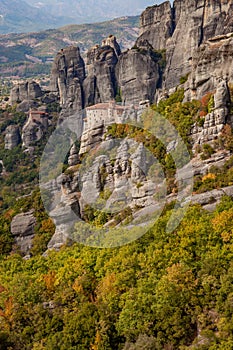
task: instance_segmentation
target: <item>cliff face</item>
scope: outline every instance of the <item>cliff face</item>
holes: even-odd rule
[[[207,41],[198,48],[193,57],[193,59],[190,65],[190,74],[188,80],[186,84],[186,100],[196,99],[200,99],[204,95],[209,92],[213,92],[217,87],[220,80],[224,80],[229,82],[233,82],[233,73],[232,69],[233,63],[233,40],[231,34],[225,35],[215,37]]]
[[[232,20],[229,20],[231,17],[233,2],[231,1],[219,0],[200,0],[196,1],[188,0],[175,0],[173,12],[174,14],[174,32],[170,39],[166,42],[167,58],[167,67],[165,75],[165,87],[169,88],[178,85],[181,77],[186,75],[190,70],[193,56],[200,45],[210,38],[225,33],[232,32]]]
[[[154,58],[149,51],[143,50],[132,49],[120,55],[119,61],[116,68],[116,73],[118,81],[119,88],[121,92],[122,96],[122,101],[126,104],[138,104],[142,100],[148,100],[151,102],[153,102],[157,85],[159,81],[160,77],[158,64]]]
[[[51,90],[59,95],[61,106],[65,115],[69,112],[80,110],[88,106],[99,103],[107,102],[115,99],[117,95],[126,103],[139,103],[139,101],[147,99],[153,102],[155,93],[160,77],[160,70],[158,64],[158,57],[153,56],[153,49],[147,40],[140,40],[140,47],[132,49],[122,53],[118,44],[114,36],[109,36],[99,45],[93,47],[87,52],[86,65],[77,48],[66,48],[57,54],[53,64],[51,79]]]
[[[67,47],[69,48],[62,49],[57,55],[54,61],[52,69],[51,80],[51,90],[58,93],[60,98],[60,102],[61,106],[68,108],[78,109],[82,109],[84,104],[82,89],[82,84],[85,77],[85,67],[84,62],[80,54],[78,47]]]
[[[179,85],[181,78],[194,71],[199,77],[201,73],[193,68],[199,65],[206,65],[206,60],[202,57],[203,49],[208,56],[207,47],[214,37],[227,34],[233,32],[233,0],[175,0],[172,6],[170,1],[149,7],[142,13],[140,21],[140,34],[133,49],[122,53],[115,37],[111,35],[103,41],[101,45],[92,47],[87,53],[86,66],[86,77],[84,62],[77,48],[66,48],[57,55],[52,69],[52,89],[59,92],[61,105],[73,109],[78,109],[101,102],[106,102],[115,98],[117,94],[121,93],[122,100],[126,103],[137,103],[141,100],[148,99],[153,103],[156,90],[163,80],[162,88],[169,90]],[[151,55],[151,51],[158,52],[166,51],[166,68],[163,73],[159,68],[156,59]],[[227,47],[223,47],[221,42],[221,53],[215,53],[215,57],[223,55]],[[215,74],[215,68],[209,64],[207,69],[211,74]],[[210,51],[214,50],[214,43]]]
[[[232,21],[233,2],[224,0],[174,0],[173,8],[168,2],[148,8],[141,14],[140,31],[140,36],[137,42],[139,46],[142,39],[146,39],[153,47],[156,50],[166,49],[167,61],[167,65],[164,82],[165,88],[171,88],[179,84],[179,79],[190,71],[190,65],[192,62],[192,58],[199,46],[207,40],[217,35],[225,34],[233,31]]]
[[[16,125],[11,125],[7,127],[5,133],[5,149],[11,150],[15,147],[19,145],[21,139],[20,134],[19,127]]]
[[[12,104],[21,102],[25,100],[32,100],[40,97],[43,96],[43,92],[39,84],[33,81],[29,81],[21,83],[20,83],[14,86],[14,87],[11,91],[10,99],[10,103]]]
[[[85,99],[85,104],[86,106],[114,99],[116,92],[116,88],[115,67],[118,60],[118,55],[120,54],[120,50],[119,46],[115,40],[115,46],[113,41],[112,43],[109,38],[109,40],[104,41],[102,46],[96,46],[90,49],[87,54],[87,71],[88,73],[84,83]]]
[[[136,42],[137,46],[140,46],[141,42],[146,39],[156,50],[160,50],[165,48],[167,39],[171,37],[174,30],[174,20],[173,11],[171,7],[170,1],[167,1],[162,4],[149,7],[142,13],[140,20],[140,30],[139,37]]]
[[[53,64],[51,76],[51,90],[59,95],[61,108],[66,111],[75,111],[83,109],[85,106],[110,100],[114,98],[116,94],[116,89],[115,66],[121,53],[120,48],[114,36],[110,36],[103,41],[101,46],[96,45],[87,52],[86,67],[78,47],[69,47],[62,50],[57,54]]]

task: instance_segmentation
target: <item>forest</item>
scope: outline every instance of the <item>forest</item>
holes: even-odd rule
[[[172,233],[166,233],[166,223],[170,215],[172,205],[166,207],[161,217],[145,236],[130,244],[117,248],[99,249],[87,247],[77,244],[63,247],[59,252],[51,251],[45,255],[35,254],[30,260],[26,260],[16,251],[5,257],[2,255],[0,263],[0,349],[67,350],[105,350],[112,349],[121,350],[190,349],[228,350],[233,348],[232,296],[233,268],[233,232],[232,228],[233,212],[233,199],[225,196],[212,214],[204,210],[198,205],[191,206],[179,227]]]

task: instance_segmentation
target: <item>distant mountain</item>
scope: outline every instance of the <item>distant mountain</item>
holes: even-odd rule
[[[139,15],[147,6],[162,2],[162,0],[119,0],[114,2],[107,0],[10,0],[0,0],[0,33],[4,34],[6,33],[15,32],[19,33],[36,31],[45,29],[56,28],[69,24],[78,24],[99,22],[108,20],[123,16]]]
[[[33,31],[50,27],[58,26],[58,20],[52,16],[49,12],[42,8],[40,9],[30,5],[26,2],[22,0],[0,0],[0,33],[19,32],[24,32]]]
[[[50,72],[50,64],[56,54],[60,49],[70,45],[78,45],[83,55],[86,50],[97,43],[100,44],[102,40],[111,34],[116,36],[120,45],[123,50],[132,47],[138,35],[139,29],[139,16],[133,16],[131,17],[124,17],[109,21],[98,23],[78,25],[72,25],[66,26],[56,29],[24,34],[14,34],[0,35],[0,76],[9,76],[30,77],[37,74],[46,73]]]
[[[116,1],[102,0],[24,0],[30,4],[40,9],[43,9],[55,16],[65,16],[72,19],[82,21],[90,21],[92,22],[96,20],[108,19],[125,15],[133,15],[140,14],[147,6],[162,2],[161,1],[151,0],[120,0]]]

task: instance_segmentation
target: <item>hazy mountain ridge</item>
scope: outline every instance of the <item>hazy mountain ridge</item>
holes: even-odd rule
[[[18,32],[16,33],[36,31],[45,29],[54,28],[69,24],[76,24],[91,23],[109,20],[119,17],[137,15],[146,7],[160,2],[161,1],[145,0],[138,0],[136,1],[130,0],[126,2],[122,0],[115,4],[108,1],[96,1],[90,0],[86,1],[82,0],[80,1],[76,0],[60,1],[55,0],[47,1],[44,0],[40,1],[35,0],[31,1],[27,0],[15,0],[11,1],[10,6],[8,0],[2,0],[0,4],[0,33],[4,34],[12,32]]]
[[[26,32],[46,28],[58,26],[61,19],[57,19],[48,12],[43,9],[39,9],[21,0],[12,0],[10,4],[7,0],[1,0],[0,7],[0,16],[1,14],[0,23],[0,33],[5,34],[11,32]]]
[[[81,52],[85,52],[89,48],[97,43],[99,43],[110,33],[117,36],[119,44],[120,44],[122,49],[131,48],[138,35],[139,16],[133,16],[131,17],[123,17],[110,21],[93,24],[73,25],[67,26],[57,29],[43,31],[24,34],[14,34],[0,35],[0,72],[2,76],[15,75],[20,75],[20,70],[25,69],[25,61],[27,65],[44,64],[41,67],[42,71],[46,71],[45,62],[50,63],[58,51],[62,48],[71,45],[79,45]]]

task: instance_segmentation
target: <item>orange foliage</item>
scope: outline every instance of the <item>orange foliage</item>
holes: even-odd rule
[[[51,218],[47,218],[49,219],[46,219],[42,221],[40,231],[43,233],[53,233],[55,228],[55,226]]]
[[[55,289],[56,275],[55,271],[49,271],[43,278],[47,289],[49,292],[53,292]]]
[[[15,213],[16,212],[12,209],[9,209],[6,213],[5,211],[4,218],[6,219],[10,219],[10,221],[13,217]]]
[[[212,97],[214,92],[212,92],[214,91],[206,93],[203,97],[202,97],[200,101],[201,105],[200,113],[200,117],[205,117],[208,113],[208,105],[210,101],[211,97]]]

